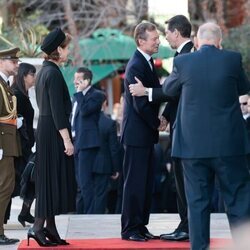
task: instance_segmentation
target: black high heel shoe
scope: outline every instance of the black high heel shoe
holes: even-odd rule
[[[33,224],[35,220],[33,216],[31,214],[23,215],[20,214],[18,217],[18,220],[22,225],[24,227],[26,226],[25,222],[27,222]]]
[[[55,236],[56,235],[51,234],[47,228],[43,228],[43,232],[46,237],[52,242],[57,244],[58,245],[69,245],[69,243],[65,240]]]
[[[54,242],[53,242],[46,240],[46,238],[42,230],[41,230],[37,232],[34,231],[33,228],[31,228],[28,230],[27,237],[27,244],[29,247],[29,242],[30,238],[32,238],[40,245],[38,246],[47,247],[56,246],[58,245]]]

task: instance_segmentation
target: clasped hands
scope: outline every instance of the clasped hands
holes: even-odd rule
[[[163,116],[162,116],[158,119],[160,119],[160,124],[158,128],[158,131],[165,131],[167,129],[168,123],[165,117]]]

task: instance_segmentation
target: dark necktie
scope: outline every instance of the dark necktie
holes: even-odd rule
[[[177,50],[174,55],[174,57],[178,56],[179,54],[179,52]]]
[[[152,56],[149,61],[150,62],[152,71],[154,70],[154,62],[152,58]]]

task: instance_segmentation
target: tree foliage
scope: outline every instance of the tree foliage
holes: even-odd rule
[[[0,49],[4,49],[8,47],[19,47],[21,51],[21,56],[28,57],[38,57],[41,52],[39,48],[39,46],[42,40],[42,38],[41,34],[31,27],[23,24],[19,22],[16,22],[10,30],[9,28],[9,32],[5,32],[4,34],[0,35],[0,39],[3,43],[2,42]]]
[[[81,61],[79,50],[78,40],[82,38],[89,37],[97,28],[104,27],[118,28],[130,34],[132,34],[135,25],[142,20],[147,18],[147,7],[148,5],[147,0],[28,0],[30,1],[22,0],[9,0],[5,2],[10,8],[11,6],[13,16],[21,22],[31,26],[37,31],[39,27],[44,27],[49,30],[53,29],[54,27],[59,26],[64,30],[70,33],[73,37],[73,45],[74,49],[73,53],[73,57],[77,62]]]
[[[224,37],[223,44],[224,48],[233,50],[241,52],[243,60],[243,64],[245,69],[248,76],[250,76],[250,46],[249,42],[250,36],[250,30],[247,25],[248,21],[247,9],[249,5],[250,0],[188,0],[190,17],[194,32],[197,32],[198,26],[205,22],[210,21],[214,21],[219,24],[222,29]]]
[[[248,76],[250,79],[250,42],[249,44],[250,38],[250,30],[248,25],[244,25],[239,27],[231,29],[226,37],[224,38],[223,43],[223,47],[227,49],[230,49],[235,51],[239,51],[242,55],[244,69],[245,69]]]
[[[88,37],[95,30],[99,27],[111,27],[115,28],[120,27],[125,29],[129,28],[128,19],[133,20],[132,26],[133,25],[146,17],[147,13],[147,0],[69,0],[31,0],[27,1],[23,0],[8,0],[7,3],[9,5],[13,4],[17,5],[15,16],[19,19],[30,23],[34,26],[41,24],[48,28],[52,28],[56,26],[59,26],[66,30],[70,30],[69,15],[70,13],[80,37]],[[71,13],[67,12],[67,9],[70,9]]]

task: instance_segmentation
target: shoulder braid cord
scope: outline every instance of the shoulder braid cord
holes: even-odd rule
[[[0,83],[0,89],[2,93],[4,101],[5,107],[8,113],[8,115],[1,117],[0,118],[0,122],[3,121],[3,122],[7,120],[14,119],[18,118],[17,117],[17,101],[16,96],[13,95],[12,97],[13,107],[11,107],[11,105],[9,101],[8,97],[6,93],[6,91],[2,85]]]

